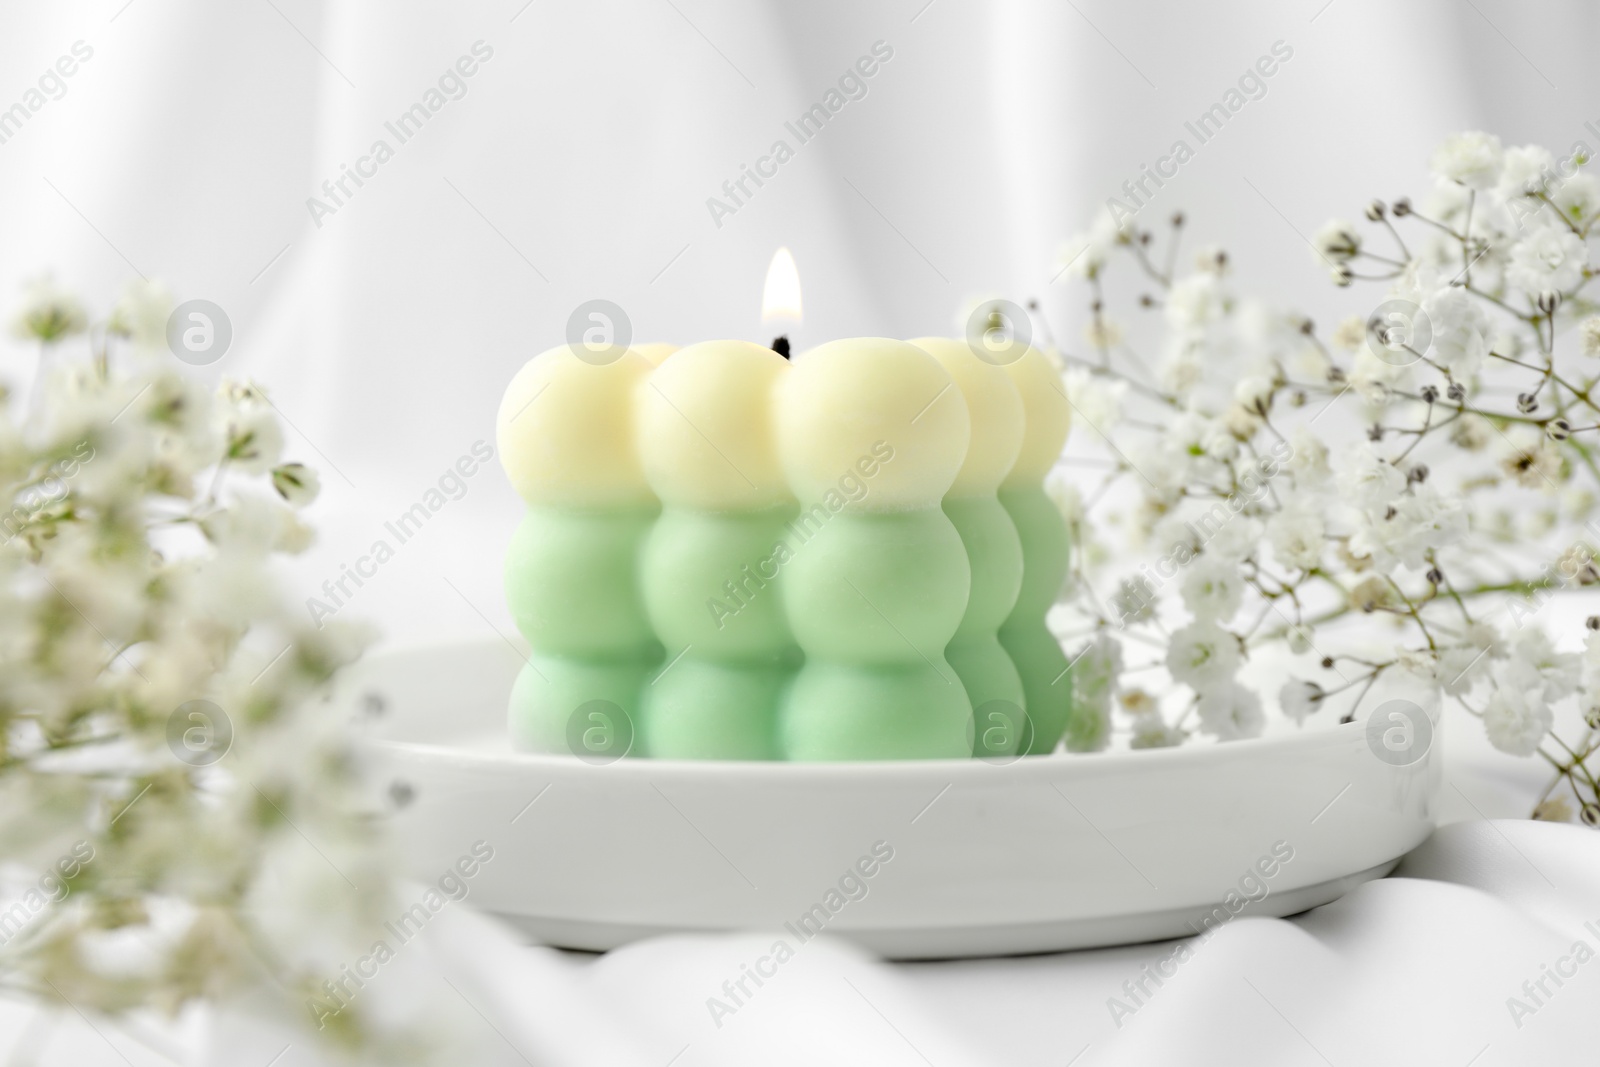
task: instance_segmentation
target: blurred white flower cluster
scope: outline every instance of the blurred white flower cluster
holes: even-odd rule
[[[0,391],[0,862],[42,871],[80,842],[93,858],[60,865],[59,893],[0,911],[0,969],[9,985],[82,1012],[177,1011],[193,999],[265,990],[296,1020],[342,960],[359,955],[388,903],[389,872],[345,729],[322,699],[334,674],[360,654],[368,635],[353,625],[333,622],[313,631],[277,594],[272,560],[305,549],[312,537],[298,510],[318,495],[315,472],[283,458],[284,438],[276,412],[259,386],[232,381],[207,389],[158,346],[171,300],[157,285],[137,285],[97,324],[77,299],[43,283],[29,292],[14,328],[44,346],[43,375],[27,405]],[[356,1005],[329,1027],[354,1046],[379,1044]],[[68,340],[86,345],[79,361],[62,358]]]
[[[1583,143],[1560,158],[1538,146],[1505,149],[1495,136],[1474,132],[1452,137],[1432,155],[1435,186],[1423,201],[1370,202],[1361,223],[1336,218],[1313,234],[1311,254],[1341,288],[1373,280],[1384,289],[1325,333],[1303,315],[1281,313],[1234,291],[1227,254],[1207,247],[1180,269],[1181,214],[1164,235],[1102,222],[1063,248],[1063,269],[1090,289],[1085,356],[1064,355],[1066,390],[1091,453],[1075,461],[1105,470],[1093,492],[1058,491],[1078,540],[1060,628],[1090,632],[1075,674],[1079,748],[1109,744],[1120,702],[1134,747],[1170,745],[1200,733],[1225,740],[1258,735],[1265,727],[1264,696],[1294,723],[1329,714],[1347,721],[1395,686],[1430,705],[1449,697],[1479,717],[1496,748],[1548,762],[1553,779],[1536,815],[1600,825],[1595,755],[1600,748],[1600,617],[1553,632],[1564,612],[1547,605],[1600,582],[1593,545],[1600,543],[1600,305],[1591,289],[1600,186]],[[1149,321],[1115,319],[1106,306],[1108,286],[1132,278]]]

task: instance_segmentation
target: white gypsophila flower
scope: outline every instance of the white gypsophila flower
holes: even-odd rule
[[[1311,242],[1318,260],[1340,264],[1346,263],[1360,252],[1361,238],[1353,223],[1339,219],[1330,219],[1312,235]]]
[[[1325,692],[1322,686],[1314,682],[1291,678],[1279,691],[1279,705],[1284,714],[1297,724],[1302,726],[1307,717],[1319,710]]]
[[[1196,621],[1174,632],[1169,645],[1166,661],[1169,673],[1178,682],[1189,685],[1197,691],[1220,684],[1231,678],[1239,666],[1240,654],[1237,638],[1211,621]]]
[[[1312,650],[1313,646],[1312,638],[1313,632],[1311,627],[1302,623],[1296,623],[1286,628],[1285,635],[1287,648],[1293,655],[1300,655]]]
[[[1248,410],[1238,403],[1228,405],[1219,421],[1226,432],[1241,441],[1251,440],[1264,422],[1264,418],[1252,410]]]
[[[1370,404],[1381,405],[1391,400],[1393,389],[1401,384],[1407,373],[1407,365],[1381,358],[1369,347],[1364,346],[1355,351],[1349,376],[1350,386]]]
[[[1290,436],[1291,453],[1284,465],[1298,486],[1310,489],[1315,489],[1325,485],[1332,476],[1328,446],[1307,425],[1296,425]]]
[[[224,382],[218,391],[222,403],[218,405],[215,423],[216,429],[226,442],[226,458],[231,465],[244,472],[254,474],[268,472],[279,460],[284,444],[283,432],[275,411],[260,390],[248,383]]]
[[[1464,696],[1471,692],[1481,679],[1489,676],[1485,665],[1490,662],[1491,653],[1483,646],[1463,645],[1444,649],[1439,654],[1435,670],[1437,683],[1444,693],[1454,696]]]
[[[1335,347],[1348,352],[1353,352],[1365,346],[1367,337],[1367,325],[1365,320],[1358,316],[1348,316],[1339,322],[1330,336],[1330,343]]]
[[[1466,222],[1469,205],[1476,209],[1475,191],[1466,186],[1441,177],[1436,177],[1433,186],[1422,198],[1423,214],[1449,226],[1458,228]],[[1460,242],[1453,236],[1441,233],[1421,234],[1421,246],[1414,249],[1413,265],[1437,270],[1460,256]]]
[[[1456,544],[1465,536],[1469,525],[1467,509],[1459,498],[1447,495],[1430,485],[1423,485],[1410,494],[1402,495],[1383,513],[1367,510],[1351,539],[1351,551],[1370,556],[1376,568],[1387,571],[1397,564],[1414,569],[1427,567],[1426,552]]]
[[[1202,542],[1191,522],[1178,512],[1166,512],[1150,527],[1149,544],[1153,551],[1162,556],[1175,556],[1185,560],[1199,552],[1202,546]]]
[[[226,504],[206,516],[201,525],[208,538],[220,547],[234,551],[263,555],[275,551],[296,554],[309,546],[311,534],[294,510],[284,502],[264,494],[252,492],[236,492]]]
[[[1080,279],[1093,279],[1104,268],[1118,243],[1126,240],[1125,230],[1103,209],[1098,212],[1089,230],[1071,238],[1062,244],[1057,257],[1057,274],[1064,273],[1069,277]]]
[[[1186,568],[1180,590],[1183,602],[1196,620],[1226,623],[1237,612],[1243,596],[1244,582],[1237,564],[1209,553],[1203,554]]]
[[[1064,375],[1064,388],[1076,415],[1096,434],[1103,433],[1116,425],[1121,416],[1123,399],[1130,385],[1126,380],[1114,380],[1095,374],[1088,369],[1074,366],[1067,369]]]
[[[1600,212],[1600,180],[1589,174],[1577,174],[1561,183],[1550,196],[1558,210],[1574,225],[1582,227],[1593,221]]]
[[[1584,649],[1580,656],[1580,685],[1588,694],[1590,700],[1600,699],[1600,632],[1590,630],[1585,638]]]
[[[307,506],[315,500],[320,491],[320,478],[316,471],[297,461],[272,468],[271,478],[274,489],[292,506],[298,508]]]
[[[1536,625],[1523,631],[1512,645],[1509,659],[1501,670],[1517,670],[1524,681],[1537,677],[1545,702],[1552,702],[1565,698],[1575,692],[1579,684],[1582,665],[1581,656],[1556,652],[1548,636]]]
[[[1153,618],[1159,595],[1148,579],[1141,575],[1122,579],[1119,583],[1117,592],[1112,595],[1110,604],[1115,622],[1120,626],[1145,622]]]
[[[1545,190],[1549,178],[1554,172],[1554,159],[1549,150],[1537,145],[1527,145],[1506,149],[1503,156],[1503,166],[1496,191],[1505,197],[1523,196]]]
[[[1123,341],[1125,334],[1119,323],[1102,316],[1086,323],[1083,330],[1083,336],[1086,343],[1092,347],[1099,349],[1113,349]]]
[[[1238,563],[1251,555],[1260,545],[1263,535],[1263,527],[1260,521],[1241,515],[1234,515],[1227,505],[1214,505],[1198,523],[1204,535],[1209,531],[1209,536],[1203,537],[1203,546],[1206,552],[1216,558]],[[1218,506],[1224,508],[1232,517],[1224,520],[1220,526],[1213,526],[1207,519],[1215,521]]]
[[[130,339],[141,349],[158,349],[166,343],[167,322],[175,305],[175,299],[171,290],[160,280],[139,279],[128,283],[113,307],[107,328],[112,334]]]
[[[1241,378],[1236,384],[1233,395],[1236,403],[1253,414],[1265,415],[1270,409],[1275,388],[1271,380],[1263,376],[1252,375]]]
[[[1469,380],[1477,374],[1488,351],[1486,336],[1490,328],[1490,322],[1480,303],[1460,286],[1445,286],[1435,291],[1423,301],[1422,307],[1428,317],[1432,332],[1432,350],[1423,354],[1443,364],[1452,376],[1459,380]]]
[[[1130,748],[1138,750],[1180,746],[1186,735],[1180,730],[1166,723],[1159,713],[1151,713],[1135,717],[1132,725],[1133,735],[1130,741]]]
[[[1395,666],[1399,671],[1413,679],[1431,686],[1437,685],[1437,673],[1438,657],[1434,650],[1402,648],[1396,652]]]
[[[1283,565],[1308,571],[1318,566],[1321,560],[1326,532],[1322,517],[1314,502],[1303,495],[1299,495],[1286,504],[1278,513],[1268,520],[1266,528],[1268,541],[1276,557]]]
[[[1111,739],[1111,709],[1122,671],[1122,646],[1108,633],[1103,631],[1095,635],[1088,646],[1074,661],[1071,677],[1075,721],[1069,724],[1066,742],[1068,749],[1075,752],[1098,751],[1107,746]]]
[[[1522,487],[1555,490],[1561,478],[1562,462],[1560,453],[1549,438],[1532,427],[1515,425],[1499,436],[1506,448],[1501,461],[1501,468]]]
[[[1164,360],[1160,368],[1161,384],[1165,390],[1179,397],[1185,397],[1199,382],[1203,374],[1204,366],[1197,351],[1187,347],[1170,353]]]
[[[1592,357],[1600,356],[1600,316],[1591,316],[1580,322],[1579,333],[1581,350],[1584,355]]]
[[[1196,273],[1179,280],[1170,287],[1166,297],[1165,316],[1169,326],[1181,330],[1199,330],[1224,317],[1231,307],[1231,297],[1222,281],[1217,275],[1209,273]]]
[[[53,276],[46,274],[26,283],[24,301],[13,322],[13,331],[16,336],[51,343],[64,337],[83,332],[88,327],[88,313],[76,296],[57,284]]]
[[[1238,740],[1259,736],[1266,724],[1260,700],[1255,693],[1233,681],[1229,681],[1199,694],[1197,710],[1202,730],[1224,741]]]
[[[1394,601],[1393,589],[1388,579],[1380,574],[1372,574],[1358,581],[1350,590],[1348,594],[1349,603],[1355,609],[1367,613],[1391,606]]]
[[[1432,154],[1431,169],[1440,177],[1479,190],[1490,188],[1499,180],[1503,164],[1503,152],[1499,137],[1479,131],[1468,131],[1448,137]]]
[[[1125,713],[1135,720],[1151,714],[1159,714],[1160,702],[1154,695],[1141,688],[1136,687],[1122,691],[1119,695],[1118,702]]]
[[[1533,693],[1517,688],[1515,680],[1508,682],[1497,680],[1487,699],[1482,718],[1488,738],[1497,749],[1518,756],[1532,756],[1552,726],[1553,714],[1536,689]]]
[[[1547,291],[1565,292],[1578,284],[1587,265],[1587,247],[1582,238],[1567,231],[1546,227],[1532,232],[1517,242],[1511,251],[1506,280],[1534,298]]]
[[[1369,446],[1364,445],[1341,453],[1336,469],[1338,490],[1344,501],[1364,511],[1382,513],[1395,504],[1406,487],[1406,476]]]
[[[1236,458],[1240,451],[1240,439],[1227,426],[1218,426],[1209,430],[1201,442],[1201,450],[1209,457],[1221,463],[1227,463]]]

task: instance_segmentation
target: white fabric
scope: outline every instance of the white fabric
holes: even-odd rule
[[[1333,904],[1287,920],[1240,917],[1197,940],[1027,958],[890,965],[826,938],[805,945],[731,1015],[713,1016],[708,998],[734,1003],[722,987],[772,946],[771,936],[675,937],[642,942],[597,958],[518,946],[503,928],[463,909],[430,930],[441,971],[488,1021],[467,1017],[474,1062],[591,1065],[883,1065],[902,1064],[1118,1067],[1166,1063],[1277,1067],[1299,1064],[1385,1065],[1553,1062],[1592,1043],[1600,948],[1600,839],[1580,828],[1494,820],[1446,826],[1407,859],[1396,876],[1366,885]],[[1184,948],[1159,988],[1146,978],[1137,1001],[1126,985]],[[241,1063],[238,1045],[230,1042],[209,1063]],[[286,1033],[260,1042],[267,1056],[294,1037]],[[1545,969],[1558,966],[1573,975],[1557,985]],[[1544,994],[1522,987],[1544,979]]]

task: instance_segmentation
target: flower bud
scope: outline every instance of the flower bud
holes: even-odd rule
[[[1438,399],[1439,394],[1437,388],[1430,384],[1423,387],[1420,393],[1421,397],[1426,403],[1431,404],[1435,403]]]
[[[1426,578],[1432,585],[1437,586],[1443,583],[1444,576],[1439,568],[1433,567],[1426,572]]]
[[[1402,197],[1395,201],[1392,208],[1393,214],[1397,217],[1404,217],[1411,214],[1412,208],[1409,198]]]
[[[1517,396],[1516,404],[1519,412],[1526,414],[1531,413],[1537,409],[1538,403],[1536,396],[1532,393],[1522,393]]]
[[[1547,315],[1552,315],[1560,305],[1562,296],[1559,292],[1547,290],[1540,293],[1536,301],[1538,309]]]
[[[1600,828],[1600,805],[1591,802],[1584,805],[1580,813],[1580,819],[1586,825],[1592,828]]]
[[[1347,287],[1351,285],[1353,280],[1353,273],[1346,267],[1340,264],[1331,271],[1332,279],[1337,287]]]
[[[1385,204],[1381,200],[1373,199],[1366,208],[1366,216],[1369,220],[1374,222],[1382,220],[1385,216],[1386,208]]]
[[[1447,389],[1447,395],[1450,400],[1459,402],[1465,399],[1465,388],[1458,383],[1451,382]]]
[[[1571,434],[1571,427],[1569,421],[1563,418],[1556,418],[1546,425],[1546,433],[1552,440],[1559,441],[1567,440]]]

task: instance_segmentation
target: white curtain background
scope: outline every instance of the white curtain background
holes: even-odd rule
[[[1076,339],[1085,297],[1056,276],[1056,247],[1176,139],[1279,40],[1294,50],[1254,99],[1153,197],[1140,222],[1185,210],[1191,243],[1224,242],[1235,260],[1239,288],[1328,319],[1370,311],[1377,292],[1333,290],[1303,239],[1332,214],[1357,218],[1367,198],[1426,193],[1428,153],[1449,132],[1483,127],[1511,143],[1600,146],[1600,77],[1593,62],[1600,8],[1577,0],[1288,0],[1220,3],[1009,0],[746,2],[731,0],[462,0],[449,4],[295,0],[99,0],[0,8],[0,108],[10,107],[78,40],[94,54],[0,149],[0,315],[14,312],[24,280],[48,268],[103,312],[120,285],[140,274],[223,306],[234,325],[233,349],[198,375],[257,377],[294,428],[288,453],[321,469],[326,492],[309,514],[322,536],[286,576],[297,600],[314,594],[492,428],[499,392],[524,360],[562,341],[567,317],[578,303],[601,296],[626,308],[636,340],[769,339],[758,317],[763,272],[778,245],[794,250],[806,296],[800,347],[838,336],[954,333],[961,302],[980,293],[1039,298],[1058,336]],[[513,632],[500,593],[500,560],[520,505],[491,465],[368,582],[345,610],[375,620],[395,643]],[[855,99],[719,227],[705,204],[777,139],[879,40],[894,50]],[[1523,814],[1538,772],[1489,756],[1473,722],[1452,720],[1447,731],[1457,774],[1444,799],[1451,818]],[[405,145],[385,130],[480,40],[493,54]],[[314,221],[306,202],[383,137],[396,152],[336,213]],[[37,353],[8,334],[0,342],[0,376],[25,388]],[[1013,984],[1049,963],[1011,963],[960,970],[985,978],[948,997],[953,1011],[1004,966]],[[1000,1061],[1064,1063],[1084,1042],[1063,1038],[1057,1056]]]

